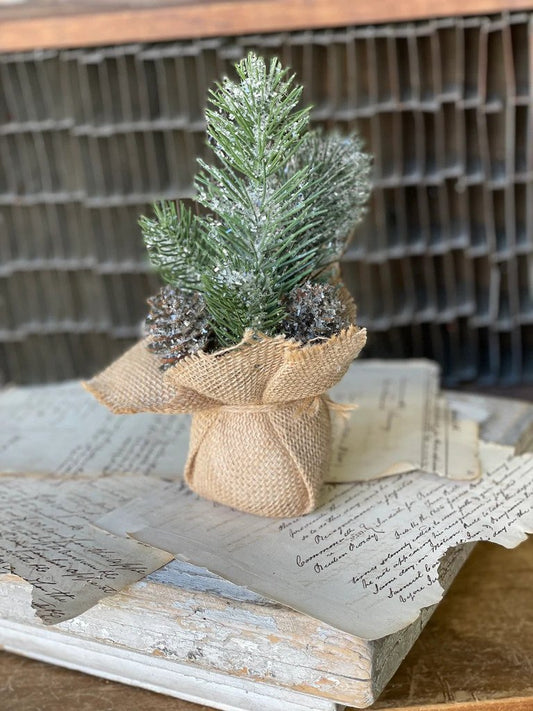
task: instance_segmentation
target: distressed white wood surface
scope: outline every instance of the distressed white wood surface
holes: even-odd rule
[[[348,704],[355,700],[367,706],[372,701],[370,680],[371,666],[368,644],[279,605],[261,605],[236,603],[203,593],[192,594],[183,589],[158,583],[144,582],[132,585],[126,590],[103,601],[78,617],[50,628],[43,626],[30,609],[30,586],[15,576],[7,576],[0,588],[0,644],[4,643],[4,621],[25,626],[36,639],[53,629],[56,639],[83,649],[86,644],[93,642],[129,650],[144,655],[148,663],[154,659],[191,665],[202,671],[225,672],[236,679],[269,684],[288,691],[310,694]]]
[[[6,651],[23,654],[42,661],[60,664],[68,668],[127,684],[131,684],[193,702],[206,704],[225,711],[333,711],[339,711],[342,707],[328,700],[293,692],[266,684],[258,684],[247,679],[233,677],[226,674],[203,670],[158,657],[147,658],[143,654],[102,643],[87,641],[81,646],[72,644],[72,640],[63,637],[53,629],[42,630],[38,636],[25,625],[17,623],[3,622],[1,634],[2,643]]]

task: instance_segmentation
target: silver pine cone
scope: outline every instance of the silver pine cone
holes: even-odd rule
[[[349,326],[351,322],[346,306],[339,296],[339,287],[330,284],[307,282],[295,288],[289,294],[285,305],[286,314],[282,323],[281,332],[288,337],[304,343],[317,339],[328,338]]]
[[[185,291],[166,285],[154,296],[148,299],[150,310],[145,322],[146,332],[149,338],[148,348],[163,361],[159,368],[166,370],[183,358],[201,350],[208,350],[213,338],[212,331],[210,327],[208,314],[203,296],[196,292]]]

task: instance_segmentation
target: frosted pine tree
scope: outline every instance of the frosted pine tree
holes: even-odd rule
[[[150,258],[161,277],[177,291],[200,293],[215,338],[209,340],[220,348],[240,342],[246,328],[268,336],[287,331],[283,323],[294,320],[295,294],[312,294],[312,305],[316,304],[319,292],[333,297],[330,289],[297,289],[311,280],[319,281],[322,270],[339,259],[355,226],[362,219],[370,190],[370,160],[357,137],[309,130],[309,108],[298,108],[302,89],[275,58],[268,64],[252,52],[236,66],[237,82],[226,78],[210,92],[206,114],[208,143],[216,159],[210,164],[199,159],[200,171],[195,179],[198,203],[202,206],[201,214],[194,214],[186,207],[167,202],[156,206],[153,217],[139,220]],[[205,324],[202,320],[202,336],[197,343],[205,342]],[[332,306],[333,301],[321,310],[321,319]]]

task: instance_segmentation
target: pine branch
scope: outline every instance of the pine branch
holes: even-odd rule
[[[278,59],[272,59],[268,68],[264,60],[251,53],[235,67],[241,81],[236,83],[226,78],[208,93],[212,108],[206,109],[207,131],[211,148],[224,166],[258,181],[262,181],[281,167],[299,148],[309,123],[309,108],[294,111],[301,97],[302,86],[293,86],[294,77],[287,77],[288,71],[282,68]]]
[[[309,109],[295,110],[302,91],[276,60],[272,60],[268,69],[263,59],[251,54],[236,67],[241,82],[237,84],[225,79],[210,95],[211,108],[206,112],[209,143],[218,159],[218,167],[199,160],[202,169],[196,179],[198,201],[213,214],[206,237],[223,266],[203,281],[203,288],[208,308],[216,310],[216,330],[223,343],[234,343],[242,337],[243,325],[270,334],[275,332],[283,315],[281,297],[316,270],[326,249],[318,244],[321,237],[317,229],[323,210],[319,200],[324,189],[313,175],[309,165],[301,165],[284,179],[279,180],[287,164],[302,147],[309,121]]]
[[[141,216],[139,222],[150,261],[163,280],[174,286],[189,290],[201,290],[201,276],[208,261],[207,247],[204,242],[198,218],[192,214],[190,209],[180,204],[179,210],[174,202],[165,201],[153,205],[154,217]]]
[[[281,179],[285,179],[292,174],[297,174],[305,164],[310,166],[311,176],[322,188],[320,197],[321,215],[314,228],[320,235],[319,239],[327,249],[322,260],[326,265],[333,251],[337,262],[345,249],[356,226],[360,223],[367,211],[367,204],[371,190],[371,156],[363,151],[363,143],[357,135],[343,136],[336,132],[325,134],[319,129],[308,133],[298,150],[288,163]]]

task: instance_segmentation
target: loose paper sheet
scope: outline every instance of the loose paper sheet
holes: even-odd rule
[[[107,530],[158,546],[225,578],[350,633],[368,639],[376,639],[398,631],[416,619],[421,609],[438,602],[443,593],[438,574],[439,562],[451,547],[479,540],[493,541],[512,548],[525,538],[525,532],[533,532],[533,454],[507,459],[511,451],[500,446],[484,445],[482,453],[486,475],[476,482],[452,482],[415,472],[358,484],[326,486],[322,506],[312,514],[292,520],[265,519],[242,513],[197,498],[182,485],[160,483],[162,489],[106,516],[97,523]]]
[[[100,479],[36,479],[32,477],[0,478],[0,572],[16,574],[32,584],[32,604],[40,618],[48,624],[64,621],[81,613],[103,598],[140,579],[172,559],[171,555],[131,540],[107,534],[89,525],[95,518],[141,494],[146,494],[153,487],[146,477],[119,476]]]
[[[186,459],[189,436],[190,418],[186,415],[165,415],[143,414],[118,416],[111,413],[84,390],[79,382],[70,382],[66,384],[7,389],[0,396],[0,474],[18,473],[69,476],[79,475],[94,476],[128,473],[156,476],[173,480],[181,477]]]
[[[416,470],[430,472],[452,479],[477,479],[480,474],[478,451],[478,426],[476,422],[458,418],[439,394],[439,370],[436,364],[423,360],[401,361],[373,361],[355,362],[345,377],[331,392],[333,400],[357,403],[357,409],[344,418],[333,415],[334,444],[331,468],[327,478],[329,482],[346,482],[370,480],[379,477]]]

